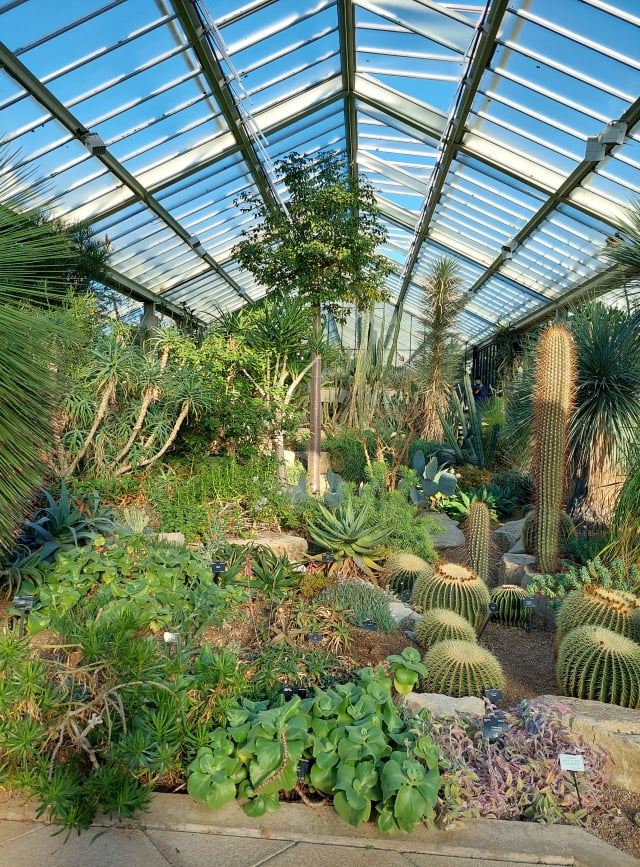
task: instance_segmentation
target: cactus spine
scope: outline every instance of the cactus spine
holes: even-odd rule
[[[441,693],[455,697],[468,696],[482,697],[487,688],[505,689],[505,678],[499,661],[486,649],[473,642],[457,640],[439,642],[433,645],[423,657],[423,662],[427,669],[427,675],[421,680],[424,691]]]
[[[559,534],[560,514],[563,508],[568,421],[573,407],[575,386],[576,355],[574,342],[569,332],[564,326],[555,324],[549,327],[541,335],[536,352],[535,381],[533,392],[534,426],[534,444],[533,469],[535,506],[536,550],[538,567],[541,571],[550,574],[556,571],[559,549]]]
[[[379,583],[396,593],[405,596],[410,595],[417,576],[423,571],[430,568],[428,563],[416,555],[406,552],[396,552],[388,558],[379,578]]]
[[[599,626],[585,625],[570,631],[561,642],[558,657],[556,671],[559,686],[567,695],[579,698],[599,701],[636,709],[640,708],[640,645],[626,637]]]
[[[485,502],[478,501],[471,504],[466,524],[468,557],[470,567],[487,583],[489,579],[489,560],[491,519],[489,509]]]
[[[582,625],[593,624],[606,628],[640,643],[640,601],[634,594],[593,584],[587,584],[569,593],[562,604],[556,619],[556,646],[558,646],[564,637],[572,630]]]
[[[491,601],[497,605],[498,609],[498,621],[505,626],[524,626],[527,616],[526,609],[522,606],[522,601],[527,595],[526,591],[517,585],[506,584],[491,590]]]
[[[521,531],[521,542],[526,553],[535,553],[537,549],[537,538],[534,512],[527,513],[524,519]],[[559,535],[559,543],[566,543],[575,533],[575,526],[573,520],[565,511],[560,512]]]
[[[488,618],[489,591],[486,585],[478,575],[467,567],[454,563],[439,563],[432,569],[424,570],[418,577],[414,585],[411,600],[412,606],[425,613],[429,608],[442,607],[455,611],[470,621],[478,633]]]
[[[453,639],[470,641],[474,643],[477,641],[475,630],[471,623],[459,614],[448,609],[440,608],[431,608],[421,617],[416,626],[416,642],[426,650],[439,641],[449,640]]]

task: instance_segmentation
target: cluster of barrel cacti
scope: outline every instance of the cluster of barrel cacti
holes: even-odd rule
[[[593,584],[587,584],[568,593],[557,616],[556,647],[558,651],[556,672],[559,686],[567,695],[579,698],[596,700],[633,708],[640,708],[640,599],[633,593]]]

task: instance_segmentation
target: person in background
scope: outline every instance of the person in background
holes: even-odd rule
[[[486,400],[488,399],[489,395],[487,390],[483,384],[480,378],[476,378],[473,383],[472,390],[475,402]]]

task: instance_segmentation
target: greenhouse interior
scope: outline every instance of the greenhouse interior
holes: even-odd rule
[[[215,811],[235,801],[255,820],[285,803],[330,805],[343,823],[392,832],[453,827],[463,816],[576,824],[628,856],[640,857],[640,745],[640,462],[640,7],[637,0],[92,0],[0,0],[0,725],[0,789],[36,802],[40,815],[67,832],[88,829],[100,813],[125,820],[145,813],[157,792],[185,794]],[[582,741],[572,721],[597,703],[622,716],[616,731],[635,731],[635,748],[621,760],[614,741]],[[580,781],[557,762],[558,752],[581,757]]]

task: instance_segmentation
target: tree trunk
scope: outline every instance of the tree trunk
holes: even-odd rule
[[[320,489],[320,462],[321,440],[321,382],[322,360],[320,353],[314,352],[312,363],[309,402],[310,400],[310,430],[311,434],[308,453],[308,475],[312,492],[319,493]],[[315,315],[314,326],[315,342],[319,342],[322,325],[322,318],[319,304]]]
[[[138,466],[141,468],[150,465],[162,457],[174,442],[183,423],[189,411],[189,401],[184,401],[183,405],[170,434],[162,447],[151,457],[141,462]],[[132,465],[128,464],[118,469],[114,475],[118,476],[122,475],[132,469]]]
[[[115,459],[114,464],[119,464],[129,452],[133,445],[142,427],[149,407],[159,396],[159,385],[152,385],[147,388],[135,423],[130,436],[127,442]],[[165,347],[160,362],[160,375],[164,370],[168,361],[169,351],[169,347]]]
[[[65,478],[69,478],[74,472],[82,459],[85,455],[107,411],[110,402],[116,390],[115,382],[108,383],[103,394],[94,422],[89,432],[81,449],[67,469],[65,473]]]

